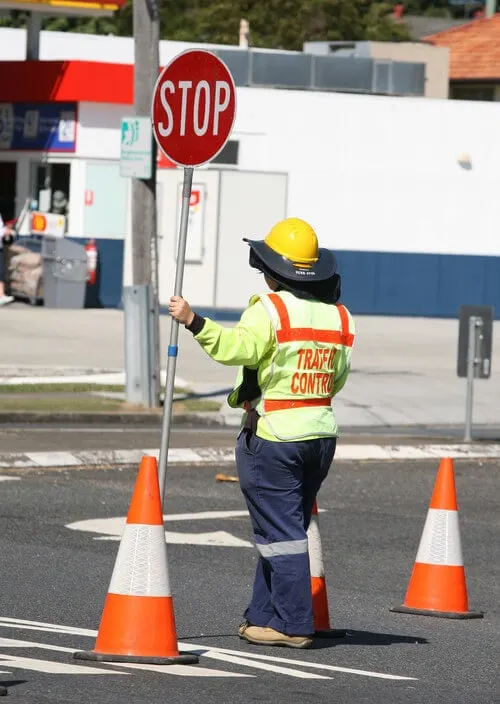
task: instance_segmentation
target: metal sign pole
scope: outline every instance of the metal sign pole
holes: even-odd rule
[[[171,321],[170,340],[168,352],[165,393],[163,412],[161,441],[158,468],[160,491],[162,502],[164,496],[167,470],[172,411],[175,383],[175,375],[178,346],[179,323],[172,318]],[[193,176],[193,167],[185,167],[184,173],[181,214],[177,255],[177,263],[174,290],[174,296],[182,296],[182,290],[189,215],[189,207],[191,195]]]
[[[475,368],[476,346],[476,327],[477,319],[474,315],[469,318],[467,362],[467,383],[466,406],[464,442],[470,443],[472,440],[472,423],[473,401],[473,385]]]

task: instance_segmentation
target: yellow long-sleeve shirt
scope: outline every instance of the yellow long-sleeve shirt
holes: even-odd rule
[[[228,366],[246,367],[255,370],[261,370],[270,365],[276,349],[276,340],[271,320],[262,302],[255,297],[252,303],[243,313],[235,328],[225,328],[207,317],[201,331],[195,334],[195,338],[205,352],[215,361]],[[334,375],[333,396],[339,393],[346,383],[350,369],[351,347],[342,347],[342,353],[335,355],[334,366]],[[262,417],[259,421],[257,434],[268,439],[277,440],[267,425],[262,423]],[[354,334],[354,323],[349,313],[349,329]],[[332,435],[337,435],[338,430],[335,419]]]

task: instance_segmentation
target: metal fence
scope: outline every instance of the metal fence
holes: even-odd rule
[[[237,86],[261,87],[310,90],[396,95],[423,96],[425,85],[425,64],[354,57],[344,57],[259,51],[251,50],[218,50],[214,52],[227,64],[232,73]]]

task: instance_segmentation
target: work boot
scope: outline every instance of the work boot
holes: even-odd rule
[[[250,643],[260,645],[278,646],[302,649],[309,648],[312,644],[312,637],[300,635],[298,636],[291,636],[280,632],[270,627],[266,627],[254,626],[248,623],[248,621],[244,621],[238,628],[239,637]]]

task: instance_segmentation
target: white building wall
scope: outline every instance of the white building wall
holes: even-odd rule
[[[484,254],[500,254],[500,217],[496,197],[500,175],[500,144],[495,136],[500,117],[500,106],[494,103],[469,102],[253,89],[240,89],[236,129],[245,129],[256,112],[264,120],[268,151],[267,162],[273,170],[289,172],[288,215],[299,215],[314,222],[325,244],[333,248],[372,251]],[[260,169],[259,154],[248,151],[240,166],[245,169]],[[457,161],[463,153],[471,157],[471,169],[466,171]]]
[[[86,179],[86,162],[81,159],[74,159],[71,164],[70,185],[69,201],[70,205],[68,216],[68,226],[67,231],[74,237],[84,237],[83,219],[84,213],[85,203],[84,199]]]
[[[458,254],[500,255],[500,212],[497,205],[498,185],[500,181],[500,143],[496,137],[500,120],[500,105],[493,103],[353,95],[245,88],[239,88],[237,115],[232,138],[240,141],[240,170],[288,172],[288,214],[312,220],[325,246],[341,250]],[[80,107],[80,126],[78,136],[78,155],[84,157],[119,159],[119,128],[121,116],[132,112],[131,106],[112,106],[84,103]],[[464,155],[470,156],[471,168],[465,169],[457,162]]]
[[[130,64],[134,62],[134,40],[130,37],[121,37],[50,31],[42,31],[40,38],[40,60],[71,60],[100,61],[108,63]],[[7,61],[26,60],[26,29],[0,28],[0,61]],[[160,64],[164,65],[180,52],[192,47],[212,49],[240,49],[235,45],[222,45],[203,43],[162,40],[160,44]],[[266,53],[275,49],[265,49]],[[235,44],[239,38],[235,36]],[[300,52],[286,52],[290,53],[302,53]]]
[[[97,159],[119,159],[120,155],[121,117],[134,114],[133,106],[82,102],[78,106],[78,127],[76,152],[79,157]]]
[[[357,311],[388,314],[455,315],[464,299],[462,282],[467,279],[467,302],[500,306],[498,283],[500,260],[500,214],[497,189],[500,182],[500,102],[455,101],[248,88],[238,88],[236,122],[231,138],[239,141],[239,171],[244,172],[271,172],[286,177],[286,205],[280,202],[278,178],[274,200],[260,185],[234,190],[259,216],[253,235],[262,238],[278,213],[309,219],[318,232],[322,245],[340,252],[348,296]],[[121,116],[133,114],[133,106],[80,103],[76,155],[47,155],[48,160],[72,162],[70,228],[73,236],[99,236],[109,252],[111,270],[120,251],[122,232],[130,234],[130,189],[118,175]],[[43,32],[41,58],[133,62],[133,40]],[[42,154],[9,152],[8,158],[18,161],[17,192],[18,208],[28,194],[30,160],[39,160]],[[0,60],[24,59],[22,30],[0,30]],[[84,198],[90,172],[101,174],[93,182],[100,193],[93,206],[85,207]],[[215,306],[242,305],[248,292],[238,279],[234,301],[216,300]],[[192,44],[162,43],[161,63]],[[229,220],[236,242],[249,224],[248,215],[242,214],[241,232],[234,212]],[[496,259],[486,262],[474,256],[461,259],[459,255],[490,255]],[[415,254],[445,254],[445,258],[420,258]],[[213,306],[201,288],[195,296]],[[222,279],[220,272],[213,288],[215,299]],[[371,256],[366,252],[392,253]],[[115,305],[115,293],[107,299]]]

